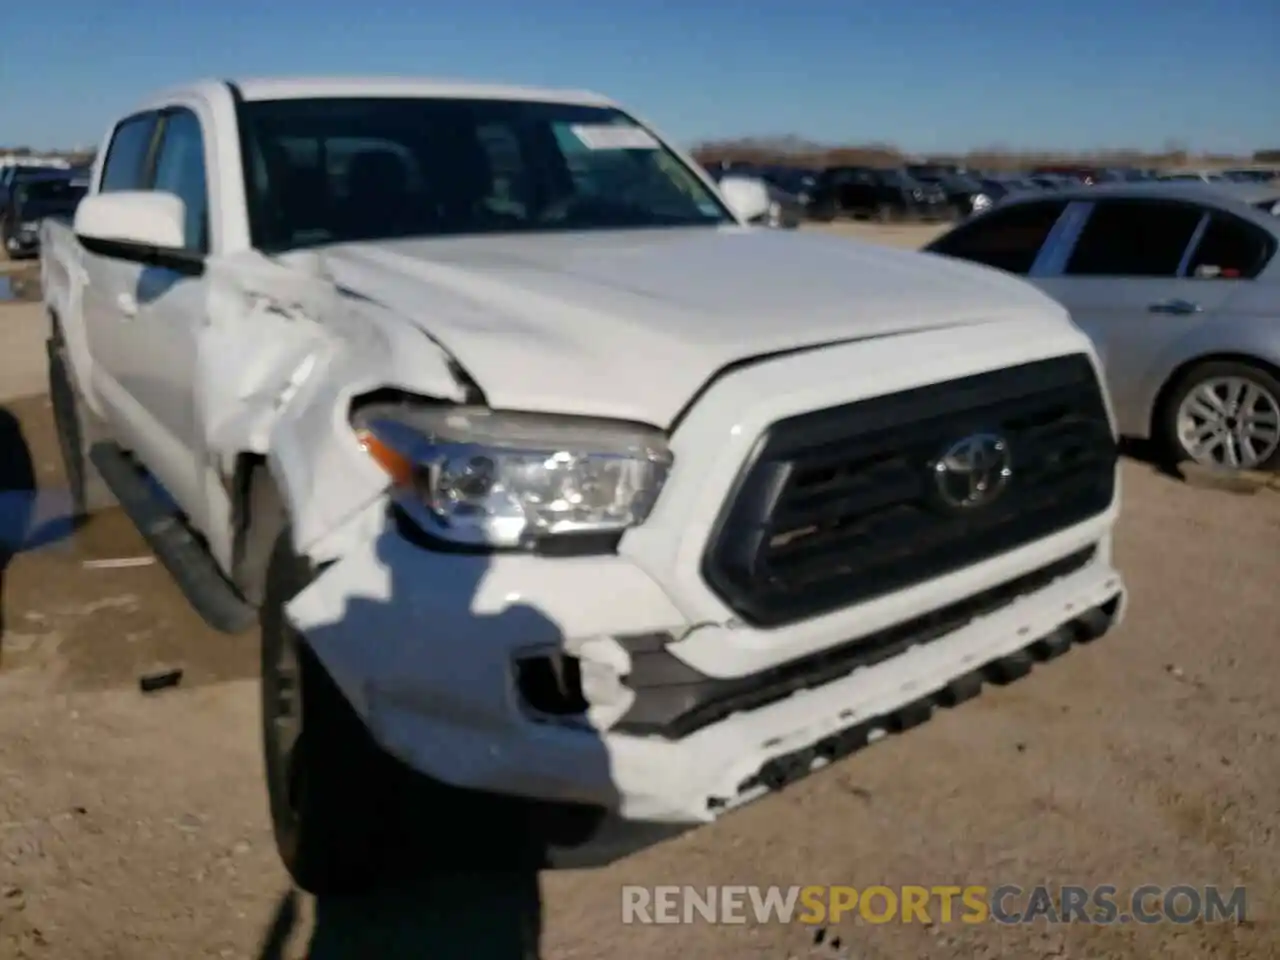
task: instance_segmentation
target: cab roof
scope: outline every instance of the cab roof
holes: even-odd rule
[[[612,100],[592,91],[511,85],[442,78],[408,77],[359,77],[331,76],[325,77],[282,76],[209,79],[162,91],[150,99],[145,108],[155,103],[181,96],[208,97],[216,92],[220,93],[233,86],[245,101],[324,98],[416,98],[522,100],[596,106],[616,106]]]

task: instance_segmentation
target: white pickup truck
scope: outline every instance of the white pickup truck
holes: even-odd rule
[[[684,154],[623,108],[595,94],[402,80],[269,80],[201,83],[156,96],[110,128],[73,225],[45,224],[41,269],[51,322],[50,383],[72,491],[85,514],[114,498],[129,512],[200,614],[223,631],[261,625],[264,748],[271,807],[282,858],[302,886],[321,891],[376,882],[400,836],[390,824],[408,777],[433,786],[417,815],[446,840],[478,797],[506,796],[513,806],[606,812],[614,823],[700,824],[976,692],[1103,633],[1122,616],[1126,590],[1110,556],[1118,493],[1114,427],[1092,348],[1061,307],[1016,278],[937,256],[749,226],[767,201],[748,181],[716,184]]]

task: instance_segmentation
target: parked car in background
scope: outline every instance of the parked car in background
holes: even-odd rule
[[[0,247],[13,259],[29,258],[39,253],[40,221],[52,217],[70,221],[80,200],[86,193],[87,181],[72,177],[66,170],[49,170],[16,180],[4,201],[0,205]]]
[[[978,182],[981,186],[983,190],[991,199],[993,203],[999,202],[1012,191],[1012,187],[1009,182],[989,176],[985,176],[978,179]]]
[[[811,202],[818,177],[819,171],[811,168],[775,165],[760,167],[760,176],[775,187],[794,197],[805,207]]]
[[[807,205],[796,196],[781,188],[771,181],[761,169],[745,165],[715,165],[715,169],[708,169],[708,173],[719,183],[727,177],[746,178],[757,181],[768,194],[768,207],[764,212],[752,219],[751,223],[772,228],[796,229],[807,220]]]
[[[1094,341],[1103,360],[1121,434],[1153,440],[1169,461],[1188,459],[1224,470],[1280,468],[1280,257],[1280,219],[1211,185],[1166,183],[1068,188],[1048,197],[1011,199],[986,215],[968,221],[926,246],[925,251],[983,264],[1021,276],[1066,306],[1075,321]]]
[[[967,168],[959,164],[949,163],[932,162],[907,164],[903,168],[909,176],[922,181],[935,181],[942,177],[971,173]]]
[[[1046,188],[1029,177],[1004,173],[994,173],[982,177],[978,180],[994,202],[999,202],[1007,197],[1017,194],[1030,193],[1042,193]]]
[[[947,203],[961,216],[968,216],[989,208],[997,198],[992,196],[992,192],[974,177],[963,173],[915,173],[914,177],[922,183],[934,185],[945,193]]]
[[[1112,178],[1100,168],[1076,164],[1054,164],[1036,167],[1031,172],[1034,177],[1052,177],[1057,183],[1080,184],[1089,186],[1108,180]]]
[[[1130,167],[1109,167],[1099,170],[1095,182],[1102,183],[1133,183],[1146,181],[1153,178],[1148,172],[1141,169]]]
[[[1227,182],[1228,178],[1218,171],[1202,170],[1182,170],[1178,171],[1168,171],[1160,173],[1157,177],[1158,181],[1173,182],[1189,182],[1220,183]]]
[[[1277,179],[1278,172],[1272,169],[1253,167],[1233,168],[1220,171],[1221,175],[1226,179],[1230,181],[1245,183],[1271,183]]]
[[[7,203],[8,199],[16,185],[21,182],[50,173],[66,174],[66,164],[59,166],[51,163],[39,164],[32,162],[10,164],[0,168],[0,205]]]
[[[1030,176],[1015,174],[1001,174],[990,178],[1005,188],[1005,194],[1010,195],[1015,193],[1040,192],[1047,188]]]
[[[818,178],[809,207],[810,215],[816,219],[828,221],[841,217],[868,218],[881,222],[909,220],[941,221],[954,218],[956,211],[948,201],[945,191],[939,186],[916,180],[903,170],[853,166],[838,166],[823,170]]]
[[[1062,188],[1079,184],[1081,181],[1075,178],[1053,173],[1039,173],[1030,175],[1028,179],[1042,190],[1057,190]]]
[[[730,174],[740,175],[753,177],[758,176],[758,169],[756,165],[745,161],[713,161],[701,165],[714,178],[718,180]]]

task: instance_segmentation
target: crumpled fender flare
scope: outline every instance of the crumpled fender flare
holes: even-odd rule
[[[214,284],[210,297],[210,322],[201,339],[196,390],[208,447],[224,477],[232,477],[238,457],[247,452],[264,456],[289,518],[297,553],[319,563],[340,555],[351,542],[354,523],[387,492],[388,477],[362,449],[347,419],[353,401],[362,394],[387,388],[438,400],[460,402],[474,399],[473,385],[445,349],[380,304],[344,294],[324,277],[303,274],[260,259],[222,272],[227,284]]]

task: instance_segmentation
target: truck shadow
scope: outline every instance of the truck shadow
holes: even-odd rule
[[[5,630],[5,572],[17,554],[64,540],[74,532],[75,524],[69,512],[69,499],[52,496],[41,497],[33,456],[20,420],[9,408],[0,405],[0,658]]]
[[[393,760],[392,789],[379,792],[379,842],[390,854],[381,865],[386,882],[367,895],[317,897],[306,960],[395,960],[420,957],[519,960],[538,957],[542,923],[538,873],[553,862],[553,850],[580,846],[595,834],[617,801],[608,750],[600,735],[585,724],[534,724],[517,704],[527,690],[510,658],[511,638],[537,650],[563,650],[565,639],[553,617],[506,591],[507,583],[485,585],[491,568],[485,555],[454,554],[448,564],[421,562],[423,546],[412,543],[388,520],[371,556],[336,562],[290,608],[305,625],[306,640],[341,688],[378,704],[380,740],[401,744],[400,752],[479,789],[441,792],[440,785]],[[521,786],[553,792],[556,784],[594,784],[598,807],[520,801],[486,791]],[[289,893],[280,901],[257,960],[280,960],[299,923],[297,895]],[[374,574],[349,573],[356,565]]]
[[[36,483],[32,458],[18,419],[6,408],[0,406],[0,646],[5,636],[5,572],[14,554],[21,549],[26,540],[34,504]],[[0,648],[0,660],[4,654]]]
[[[64,474],[50,403],[43,395],[19,398],[0,406],[0,590],[0,618],[9,621],[7,638],[0,622],[0,669],[28,666],[56,666],[62,690],[95,691],[136,686],[143,674],[180,667],[184,689],[255,677],[258,671],[256,634],[217,635],[199,619],[123,512],[115,508],[100,511],[87,521],[76,521]]]

